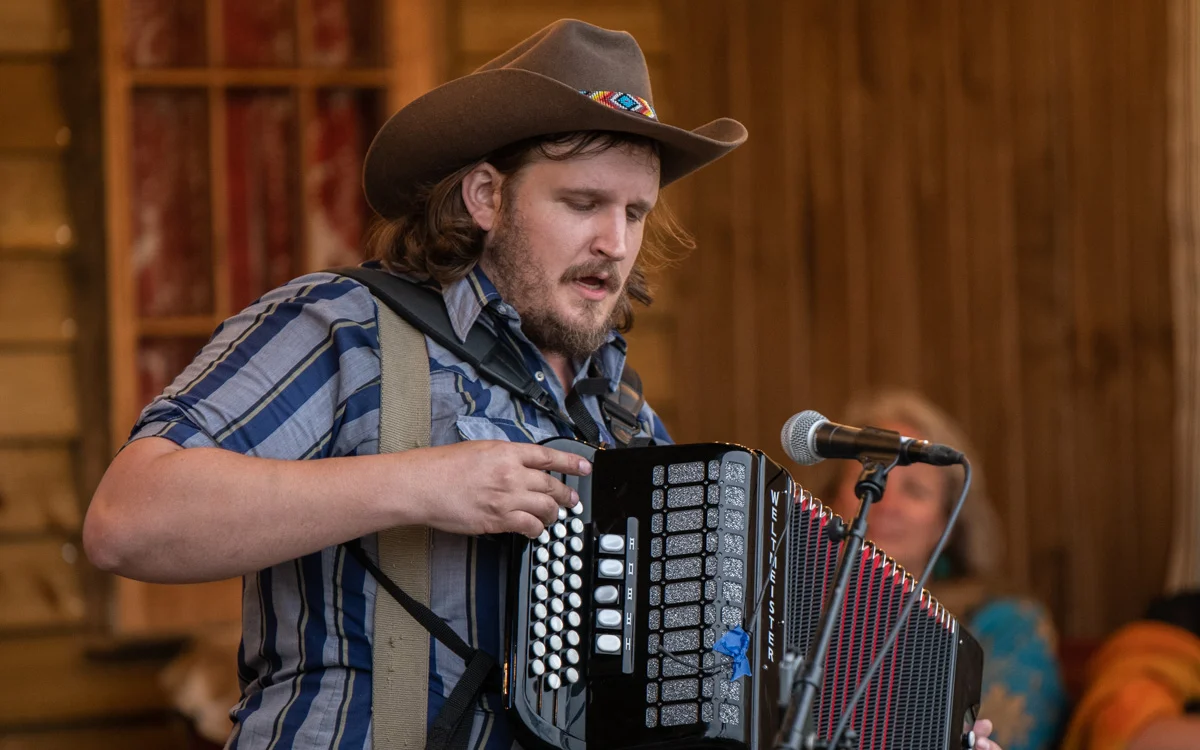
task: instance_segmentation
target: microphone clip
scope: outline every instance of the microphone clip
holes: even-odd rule
[[[899,453],[882,456],[877,456],[865,454],[858,457],[864,467],[855,484],[855,494],[860,500],[870,504],[878,503],[882,498],[885,490],[888,475],[891,470],[901,463]],[[863,429],[886,433],[891,432],[869,427]],[[898,438],[899,433],[890,433]]]

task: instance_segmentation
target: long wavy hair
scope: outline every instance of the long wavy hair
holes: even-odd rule
[[[655,140],[631,134],[603,131],[589,131],[542,136],[517,142],[464,166],[436,182],[417,186],[398,216],[377,219],[368,230],[366,244],[369,255],[392,271],[432,278],[444,287],[461,279],[477,264],[483,252],[485,234],[469,213],[462,197],[462,180],[481,163],[489,163],[507,178],[511,178],[536,158],[559,161],[594,155],[612,148],[625,148],[646,154],[648,158],[658,159],[659,147]],[[673,260],[679,251],[694,249],[694,242],[661,198],[648,216],[641,249],[616,308],[614,318],[617,329],[623,332],[631,329],[634,315],[631,300],[647,306],[654,300],[646,272]],[[501,191],[503,200],[510,200],[518,180],[505,178]]]

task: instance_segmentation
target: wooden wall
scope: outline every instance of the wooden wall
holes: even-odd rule
[[[1172,363],[1165,190],[1166,0],[1135,4],[1024,0],[1004,4],[871,0],[587,2],[571,0],[458,0],[402,4],[430,38],[413,47],[417,65],[398,68],[397,105],[435,80],[467,72],[555,18],[571,16],[634,32],[647,54],[663,119],[690,127],[729,113],[748,123],[752,140],[734,156],[671,189],[667,196],[701,243],[691,257],[660,276],[659,303],[640,315],[630,343],[649,395],[679,440],[739,440],[778,454],[778,427],[795,410],[818,407],[834,418],[850,394],[877,384],[908,385],[935,395],[974,436],[1010,541],[1013,576],[1050,604],[1070,635],[1098,634],[1136,615],[1163,580],[1171,495]],[[48,466],[25,483],[41,492],[63,486],[64,466],[89,475],[79,458],[81,409],[96,408],[72,372],[79,350],[60,296],[37,296],[45,319],[40,327],[0,326],[0,378],[19,379],[35,356],[40,373],[65,372],[60,397],[0,403],[0,457],[22,467],[0,474],[9,483],[40,465],[19,451],[35,450]],[[60,147],[48,142],[3,152],[0,170],[18,170],[45,188],[0,193],[23,212],[0,211],[0,284],[24,294],[38,278],[70,278],[72,246],[66,196],[53,181]],[[57,4],[3,2],[28,17]],[[70,508],[71,488],[35,508]],[[58,410],[40,422],[27,413],[40,402]],[[53,425],[52,435],[20,431],[30,423]],[[21,385],[20,389],[57,387],[49,376]],[[58,54],[63,37],[46,36],[47,54]],[[0,306],[0,321],[28,308]],[[30,45],[38,33],[6,35]],[[18,329],[38,342],[11,341]],[[46,65],[25,75],[51,75]],[[38,62],[22,51],[25,68]]]
[[[78,545],[82,508],[108,459],[104,363],[102,201],[95,0],[0,0],[0,88],[6,104],[0,123],[0,750],[50,750],[67,747],[110,748],[179,748],[190,742],[186,724],[173,716],[156,676],[177,644],[135,645],[116,643],[96,633],[104,619],[105,586],[83,558]]]
[[[1166,12],[1164,0],[1137,3],[1027,0],[1005,3],[903,0],[760,0],[754,3],[666,0],[670,89],[681,123],[690,126],[727,113],[745,121],[752,135],[745,149],[686,183],[680,203],[702,246],[675,274],[678,330],[673,356],[677,438],[740,440],[778,454],[779,426],[794,411],[815,407],[835,419],[850,394],[881,385],[908,386],[931,395],[967,426],[1005,522],[1013,579],[1049,603],[1068,635],[1098,635],[1135,616],[1163,584],[1172,502],[1172,339],[1166,209]]]
[[[73,626],[85,620],[86,604],[77,568],[81,508],[78,483],[82,412],[79,396],[78,324],[73,279],[78,257],[65,178],[72,135],[58,94],[59,65],[71,42],[66,15],[58,2],[0,1],[0,91],[4,92],[8,115],[0,119],[0,630]]]

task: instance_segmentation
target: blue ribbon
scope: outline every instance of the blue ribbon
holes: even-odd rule
[[[730,683],[742,677],[751,675],[747,653],[750,641],[750,637],[740,625],[728,631],[714,644],[714,650],[730,657],[733,661],[733,673],[730,679]]]

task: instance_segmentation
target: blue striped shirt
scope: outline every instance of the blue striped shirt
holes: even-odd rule
[[[130,439],[161,436],[185,447],[220,447],[250,456],[292,460],[377,454],[379,446],[380,365],[376,302],[364,286],[346,277],[317,272],[273,290],[222,325],[185,371],[143,411]],[[340,547],[332,547],[243,577],[243,634],[237,665],[243,698],[231,711],[234,727],[227,746],[244,750],[267,748],[371,748],[371,679],[375,581]],[[470,365],[427,338],[431,385],[431,446],[478,438],[530,442],[571,434],[570,430],[479,375]],[[435,531],[431,554],[431,608],[471,645],[502,657],[506,562],[504,545],[492,539],[461,536]],[[542,356],[521,331],[519,316],[501,297],[479,268],[442,292],[455,331],[463,338],[486,307],[490,307],[519,348],[531,372],[545,372],[544,383],[562,407],[567,394]],[[431,723],[465,668],[461,659],[431,638],[428,713]],[[513,748],[514,744],[499,696],[489,695],[476,707],[471,748]],[[615,331],[593,358],[615,390],[625,361],[625,343]],[[669,436],[648,405],[639,416],[643,433],[669,443]],[[584,403],[603,430],[597,398],[584,395]],[[375,537],[361,540],[369,555],[375,557]],[[585,377],[589,362],[575,362],[575,371]]]

